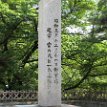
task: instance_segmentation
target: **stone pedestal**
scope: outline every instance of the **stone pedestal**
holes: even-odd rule
[[[41,107],[41,106],[35,105],[14,105],[16,106],[12,106],[11,107]],[[63,104],[59,107],[79,107],[79,106],[70,105],[64,104]],[[43,107],[57,107],[59,106],[42,106]],[[10,107],[11,106],[7,106],[2,106],[5,107]]]

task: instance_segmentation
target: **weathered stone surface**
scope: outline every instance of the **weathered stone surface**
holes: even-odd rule
[[[60,106],[61,104],[61,0],[40,0],[39,9],[39,25],[38,29],[39,37],[39,44],[38,42],[39,48],[39,78],[38,99],[38,104],[41,106]]]
[[[41,106],[35,105],[2,105],[4,106],[0,106],[1,107],[41,107]],[[80,106],[69,105],[63,104],[59,107],[79,107]],[[58,107],[58,106],[49,106],[51,107]],[[42,106],[43,107],[50,107],[48,106]]]

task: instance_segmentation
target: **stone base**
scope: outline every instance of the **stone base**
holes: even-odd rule
[[[39,106],[35,104],[35,105],[8,105],[7,103],[6,105],[0,105],[0,107],[41,107],[41,106]],[[63,104],[60,107],[80,107],[80,106],[75,106],[75,105],[67,105],[67,104]],[[54,107],[58,107],[58,106],[54,106]],[[51,107],[51,106],[48,106],[48,107]],[[46,107],[45,105],[44,107]],[[43,106],[42,107],[43,107]]]
[[[36,105],[16,105],[13,107],[40,107],[42,106]],[[79,107],[80,106],[71,105],[63,104],[59,107]],[[58,107],[59,106],[56,106],[54,107]],[[52,107],[50,106],[49,106],[47,107]],[[7,105],[6,107],[8,107]],[[46,107],[45,105],[44,107]]]

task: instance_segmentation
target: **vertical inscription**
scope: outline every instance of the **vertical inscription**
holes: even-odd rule
[[[59,36],[58,31],[59,33],[58,28],[59,25],[58,24],[58,19],[54,19],[53,21],[53,25],[51,29],[49,26],[46,30],[47,32],[47,39],[48,37],[47,41],[48,39],[47,44],[47,65],[46,63],[47,69],[47,81],[48,93],[52,92],[51,91],[51,87],[53,83],[54,84],[57,85],[58,83],[58,69],[59,71],[58,64],[58,47],[59,49],[58,42],[58,34]],[[52,41],[53,38],[53,43]],[[53,51],[53,55],[52,53]]]
[[[47,28],[47,35],[48,39],[47,48],[47,85],[48,93],[52,92],[51,91],[52,81],[52,58],[53,60],[52,53],[52,45],[51,41],[52,35],[52,29],[51,28]]]
[[[58,25],[59,27],[58,23],[58,19],[54,19],[54,33],[55,31],[54,40],[54,82],[57,86],[58,82],[58,47],[59,49],[58,42]]]

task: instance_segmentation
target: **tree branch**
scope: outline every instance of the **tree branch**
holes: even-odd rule
[[[1,17],[0,17],[3,23],[6,24],[5,18],[4,17],[1,11],[0,14]]]
[[[87,69],[87,67],[84,69],[84,72],[86,72],[85,75],[83,77],[79,82],[73,86],[66,88],[63,91],[67,91],[78,87],[82,83],[84,82],[85,79],[87,79],[88,76],[88,77],[92,69],[92,66],[93,64],[90,64]],[[86,71],[87,71],[87,72]]]
[[[35,40],[31,47],[26,51],[21,62],[22,62],[21,65],[21,67],[24,67],[25,65],[28,61],[28,60],[32,54],[38,47],[38,42],[39,41]]]
[[[92,77],[101,76],[107,76],[107,73],[100,73],[98,74],[91,74],[88,76]]]

